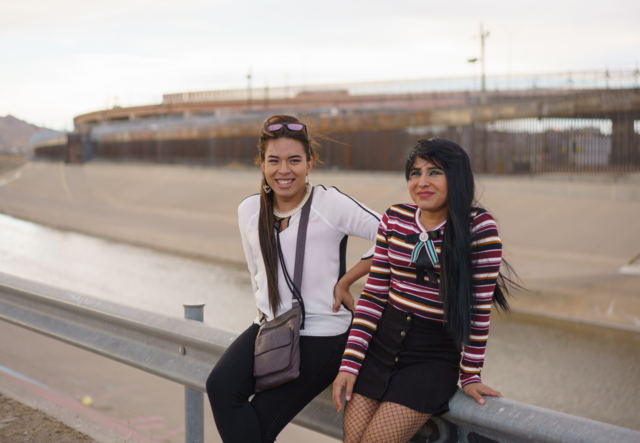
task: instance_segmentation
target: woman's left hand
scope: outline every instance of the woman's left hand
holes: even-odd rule
[[[341,279],[334,287],[334,296],[335,302],[333,308],[333,313],[338,312],[342,303],[344,303],[347,308],[353,312],[354,310],[354,298],[349,289],[349,286],[345,286]]]
[[[462,387],[465,394],[475,399],[481,405],[485,403],[485,399],[481,395],[486,395],[499,397],[503,397],[501,393],[481,383],[472,383]]]

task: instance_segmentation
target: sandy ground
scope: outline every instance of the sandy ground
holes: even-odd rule
[[[25,442],[36,443],[57,442],[80,443],[97,443],[94,439],[56,420],[43,412],[24,405],[0,394],[0,440],[4,443],[21,443]]]

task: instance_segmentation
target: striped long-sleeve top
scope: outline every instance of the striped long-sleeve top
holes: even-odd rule
[[[416,265],[412,261],[415,246],[409,237],[427,231],[420,222],[420,210],[415,204],[398,204],[389,208],[383,216],[378,229],[374,257],[369,276],[358,304],[340,370],[352,373],[357,375],[363,362],[371,339],[387,303],[399,310],[438,322],[445,322],[443,304],[439,296],[439,284],[442,235],[446,226],[446,220],[429,231],[441,231],[432,242],[438,257],[434,269],[438,281],[430,281],[425,273],[423,284],[417,284]],[[502,256],[502,246],[494,219],[486,210],[474,207],[470,216],[473,277],[473,299],[470,344],[463,347],[460,368],[460,382],[462,386],[481,381],[480,373],[484,362],[485,348],[488,337],[491,304]]]

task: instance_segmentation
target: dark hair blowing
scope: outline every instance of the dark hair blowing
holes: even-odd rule
[[[405,175],[408,182],[410,172],[416,158],[422,158],[444,169],[448,188],[447,207],[448,211],[447,222],[442,241],[440,287],[440,297],[444,305],[444,315],[450,333],[458,345],[469,344],[471,325],[471,307],[473,303],[473,273],[471,255],[472,251],[471,244],[470,217],[472,205],[479,206],[475,200],[475,183],[468,155],[460,146],[450,140],[435,139],[419,140],[418,145],[410,152],[405,169]],[[493,304],[505,311],[510,310],[506,295],[510,295],[509,286],[519,286],[500,272],[493,296]],[[513,272],[509,264],[504,262],[509,274]]]
[[[278,259],[273,209],[274,205],[274,192],[266,193],[263,188],[266,180],[263,174],[260,187],[260,208],[258,229],[260,246],[265,267],[268,284],[269,306],[276,317],[281,304],[281,299],[278,287]],[[275,132],[270,132],[267,128],[270,124],[283,123],[301,123],[297,118],[287,115],[272,115],[266,119],[259,133],[258,155],[255,162],[259,164],[264,163],[268,142],[281,138],[286,138],[298,141],[303,145],[308,162],[312,159],[317,163],[321,162],[317,153],[317,143],[304,131],[289,131],[286,126]]]

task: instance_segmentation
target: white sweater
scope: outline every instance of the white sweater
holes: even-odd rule
[[[344,270],[347,236],[356,236],[374,241],[381,216],[333,187],[326,189],[321,185],[315,187],[308,224],[301,291],[306,313],[305,329],[300,331],[301,335],[314,336],[332,336],[344,333],[349,327],[352,317],[350,312],[342,306],[338,313],[334,313],[332,309],[334,302],[333,289],[340,276],[341,266]],[[258,236],[258,226],[260,206],[260,195],[254,195],[245,199],[238,207],[239,226],[257,305],[260,311],[266,314],[268,321],[274,318],[269,303],[267,279]],[[293,280],[298,227],[301,215],[301,210],[290,218],[288,227],[280,233],[281,248],[289,275]],[[289,311],[292,305],[292,294],[286,283],[282,268],[278,266],[278,284],[282,302],[279,314]],[[375,245],[373,243],[371,250],[362,259],[371,258]]]

